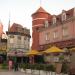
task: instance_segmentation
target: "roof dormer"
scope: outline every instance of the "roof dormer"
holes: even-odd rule
[[[66,14],[65,10],[62,10],[61,18],[63,22],[64,21],[66,20]]]
[[[56,17],[57,16],[53,15],[52,22],[52,24],[56,24]]]

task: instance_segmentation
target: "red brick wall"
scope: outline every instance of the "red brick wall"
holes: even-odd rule
[[[32,37],[32,49],[34,49],[38,50],[39,48],[39,34],[36,28],[37,27],[38,27],[38,28],[42,26],[39,24],[44,24],[45,19],[47,19],[47,21],[50,17],[48,13],[43,13],[39,12],[41,13],[37,13],[32,16],[32,21],[33,19],[32,24],[32,32],[33,30]],[[37,19],[39,18],[45,18],[43,19]],[[36,19],[38,20],[33,20]],[[36,25],[36,26],[35,27],[35,25]],[[39,26],[37,26],[37,25],[38,25]]]

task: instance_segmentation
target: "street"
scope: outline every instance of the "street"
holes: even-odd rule
[[[28,72],[15,71],[0,71],[0,75],[58,75],[63,75],[63,73],[57,74],[54,72],[50,73],[52,72],[40,71],[40,74],[39,73],[39,71],[35,70],[36,71],[32,71],[32,74],[30,70],[26,71]],[[66,75],[68,75],[67,73]]]
[[[27,73],[19,71],[0,71],[0,75],[39,75],[39,73],[40,72],[36,71],[35,72],[31,74],[31,72],[29,70]],[[51,75],[49,73],[45,74],[47,73],[42,71],[41,70],[40,75]],[[55,75],[54,73],[53,75]]]
[[[6,72],[2,71],[1,70],[0,75],[27,75],[25,73],[17,71],[16,72],[12,71],[4,71]]]

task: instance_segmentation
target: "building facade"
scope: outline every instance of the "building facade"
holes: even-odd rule
[[[49,13],[45,11],[41,6],[36,12],[32,14],[32,49],[37,49],[38,51],[39,47],[39,34],[38,30],[42,27],[44,26],[45,21],[49,21],[49,20],[51,17]]]
[[[0,22],[0,39],[2,37],[3,31],[3,25],[1,21]]]
[[[25,52],[27,52],[30,48],[30,36],[31,38],[30,34],[30,30],[26,28],[25,29],[22,25],[14,23],[13,24],[7,32],[6,32],[8,37],[7,46],[7,50],[8,54],[7,52],[8,56],[13,56],[16,54],[12,53],[12,51],[17,53],[17,56],[23,56],[24,53],[25,56]],[[20,53],[21,51],[22,53],[22,54]]]
[[[60,48],[66,48],[75,47],[75,8],[72,8],[72,9],[65,11],[67,10],[63,10],[61,11],[63,12],[58,15],[50,15],[50,17],[47,21],[47,18],[43,23],[42,27],[39,27],[38,31],[36,32],[40,34],[37,35],[39,35],[37,39],[38,41],[39,39],[38,48],[40,50],[44,50],[53,45],[55,45],[59,47]],[[35,28],[34,28],[35,30],[37,29]],[[37,42],[33,43],[36,44],[36,43]],[[33,39],[35,38],[34,36]],[[34,31],[33,32],[34,34]]]
[[[2,62],[6,61],[7,55],[7,39],[5,39],[1,38],[0,47],[0,63],[4,63]]]
[[[7,37],[5,33],[3,31],[3,25],[0,21],[0,63],[4,63],[2,62],[6,61],[7,51],[6,52],[7,48]]]

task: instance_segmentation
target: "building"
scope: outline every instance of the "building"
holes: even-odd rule
[[[39,34],[38,30],[42,27],[44,26],[45,21],[49,21],[51,17],[52,16],[41,7],[36,11],[36,12],[32,14],[32,32],[33,30],[32,37],[32,49],[37,49],[38,51],[39,47]]]
[[[34,43],[36,45],[37,44],[39,45],[35,48],[35,46],[34,48],[40,50],[44,50],[48,48],[53,45],[55,45],[59,47],[60,48],[64,48],[64,49],[68,48],[75,47],[75,8],[72,8],[72,9],[65,11],[67,10],[63,10],[61,11],[63,12],[58,15],[48,15],[48,13],[47,12],[43,11],[44,12],[38,12],[37,14],[39,14],[39,16],[36,15],[36,13],[35,13],[32,15],[33,19],[32,23],[33,23],[33,26],[32,24],[33,27],[33,34],[32,34],[33,38],[33,42],[32,46],[33,48],[34,44],[33,46]],[[37,24],[38,25],[34,24],[35,22],[36,24],[37,19],[38,20],[41,19],[43,20],[42,25],[42,27],[38,21]],[[45,14],[46,13],[47,17],[45,16],[43,14],[43,18],[39,17],[40,16],[42,16],[42,13]],[[35,42],[34,39],[36,40],[36,38],[35,38],[36,36],[38,41]],[[35,32],[38,34],[34,35],[33,35]],[[47,18],[45,20],[44,17],[45,17]],[[42,10],[42,8],[39,9]],[[35,16],[35,20],[34,18]]]
[[[52,15],[52,17],[50,21],[49,23],[48,21],[48,27],[41,28],[43,29],[41,30],[40,31],[39,38],[39,42],[40,48],[43,47],[43,49],[47,48],[47,46],[54,45],[55,45],[61,48],[70,48],[75,46],[75,8],[73,8],[67,11],[63,10],[62,9],[62,13],[58,15]]]
[[[3,31],[3,25],[1,21],[0,22],[0,39],[2,37]]]
[[[7,46],[7,55],[10,56],[15,56],[15,55],[19,57],[21,57],[25,56],[25,52],[27,52],[30,48],[30,38],[31,38],[30,34],[30,30],[26,28],[25,29],[22,25],[15,23],[13,23],[11,27],[7,29],[9,30],[6,32],[8,37]]]
[[[1,38],[0,43],[0,63],[4,62],[5,60],[6,62],[7,54],[7,39],[3,38]]]
[[[33,32],[32,36],[33,40],[32,48],[40,51],[45,50],[51,47],[52,46],[56,46],[66,51],[65,52],[62,56],[62,54],[54,54],[54,56],[52,55],[53,56],[49,55],[45,56],[45,61],[49,62],[47,63],[51,62],[50,63],[53,62],[51,63],[56,62],[54,63],[58,64],[56,63],[60,61],[60,57],[63,56],[64,60],[63,61],[67,63],[69,67],[68,69],[69,69],[70,74],[75,74],[75,8],[74,8],[67,10],[62,10],[62,12],[61,13],[57,15],[53,15],[49,14],[48,16],[48,14],[41,6],[37,11],[37,12],[32,15],[32,28]],[[74,48],[74,50],[72,51],[69,50],[72,48]],[[57,69],[60,69],[62,67],[58,68],[60,66],[57,66]],[[42,19],[42,23],[41,21]],[[50,60],[51,57],[51,61]]]
[[[6,61],[7,51],[6,53],[7,47],[7,37],[5,33],[3,31],[3,26],[1,22],[0,23],[0,63],[3,63],[1,62]]]

